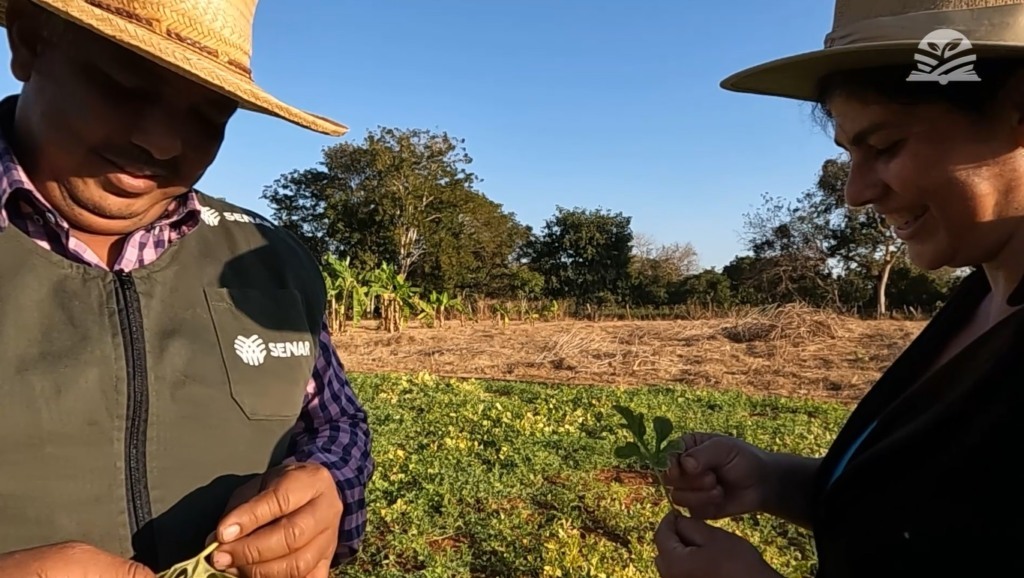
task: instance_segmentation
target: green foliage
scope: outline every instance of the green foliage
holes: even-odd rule
[[[209,545],[198,555],[194,558],[177,564],[157,575],[157,578],[232,578],[231,575],[218,571],[209,565],[205,558],[216,549],[219,545],[216,541]]]
[[[590,305],[613,301],[627,290],[629,266],[631,262],[633,235],[631,228],[631,217],[599,209],[589,210],[581,208],[568,209],[558,206],[555,215],[546,221],[539,237],[535,239],[529,250],[530,267],[544,275],[548,295],[557,298],[570,297],[579,303]]]
[[[407,282],[405,275],[397,270],[390,263],[382,263],[377,268],[367,272],[366,279],[370,285],[369,298],[378,300],[381,313],[381,327],[390,333],[399,331],[405,326],[412,308],[417,302],[420,289],[413,286]]]
[[[628,290],[628,302],[634,305],[662,306],[682,302],[680,292],[683,283],[700,269],[697,252],[691,244],[675,243],[659,245],[645,235],[639,234],[634,236],[632,247],[633,253],[629,267]],[[700,294],[698,301],[704,296]]]
[[[333,255],[326,255],[323,272],[328,300],[328,315],[332,331],[337,332],[347,327],[345,322],[350,315],[354,325],[358,325],[371,301],[372,289],[362,283],[364,276],[350,266],[350,257],[342,260]]]
[[[893,308],[919,308],[925,310],[933,310],[942,305],[962,278],[964,271],[954,271],[947,269],[936,271],[924,271],[912,265],[902,258],[895,264],[886,287],[888,304]]]
[[[403,130],[383,127],[368,133],[362,142],[342,142],[325,149],[319,166],[282,175],[262,192],[276,221],[293,232],[317,255],[332,255],[349,259],[353,267],[364,272],[383,262],[392,264],[411,284],[439,291],[452,290],[490,291],[491,279],[506,271],[511,264],[509,256],[529,239],[530,230],[475,188],[480,179],[467,168],[472,162],[461,141],[445,133],[418,129]]]
[[[673,302],[694,303],[716,308],[726,308],[738,303],[737,297],[734,293],[733,285],[729,277],[725,274],[710,268],[684,278],[674,288]]]
[[[652,422],[653,440],[648,440],[648,431],[644,413],[636,413],[628,407],[616,404],[612,409],[624,419],[622,427],[630,433],[633,440],[615,448],[614,453],[615,457],[621,460],[638,460],[643,467],[652,471],[654,480],[662,490],[669,505],[673,505],[670,493],[660,475],[667,470],[670,453],[680,450],[678,439],[671,439],[674,427],[671,419],[660,415],[653,418]]]
[[[419,312],[417,318],[428,327],[435,327],[443,328],[451,312],[465,313],[466,309],[460,299],[450,297],[446,291],[440,293],[432,291],[426,300],[418,298],[413,299]]]
[[[662,417],[692,429],[737,435],[768,450],[821,455],[848,414],[841,405],[676,386],[635,388],[554,386],[520,383],[443,379],[427,375],[353,375],[350,380],[369,413],[377,468],[367,492],[369,516],[363,552],[339,575],[372,578],[478,576],[576,576],[637,578],[655,576],[653,533],[666,508],[646,470],[624,466],[613,451],[623,440],[615,405],[628,406],[636,413]],[[813,576],[815,558],[810,534],[783,521],[763,515],[750,515],[714,523],[751,541],[784,576]],[[646,427],[649,440],[672,436],[661,420]]]

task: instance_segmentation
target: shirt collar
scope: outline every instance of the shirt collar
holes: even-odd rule
[[[47,220],[65,229],[69,228],[66,222],[38,192],[18,161],[7,139],[13,125],[14,113],[18,95],[12,95],[0,100],[0,232],[10,224],[10,199],[15,191],[28,191],[30,199],[35,202],[32,209],[43,213]],[[190,188],[186,193],[174,200],[163,215],[148,227],[167,225],[184,224],[195,221],[198,217],[201,207],[197,192]]]

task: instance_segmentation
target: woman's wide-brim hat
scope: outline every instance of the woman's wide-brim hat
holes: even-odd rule
[[[944,83],[960,80],[979,80],[972,67],[975,59],[1024,56],[1024,0],[836,0],[832,30],[826,35],[823,48],[774,60],[734,73],[721,82],[721,87],[730,91],[768,95],[808,101],[817,101],[821,79],[829,73],[852,69],[904,64],[912,80],[931,80]]]
[[[333,136],[343,136],[348,130],[346,126],[328,118],[287,105],[272,96],[254,82],[250,67],[253,21],[258,0],[30,0],[35,4],[129,49],[181,75],[237,101],[242,109],[273,116],[317,132]],[[0,0],[0,25],[5,25],[8,0]]]

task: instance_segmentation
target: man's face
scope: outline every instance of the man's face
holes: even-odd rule
[[[24,83],[16,116],[16,151],[38,190],[75,229],[96,235],[124,235],[159,218],[170,202],[195,184],[215,158],[223,141],[226,124],[237,109],[236,102],[163,68],[130,51],[74,25],[57,21],[50,15],[22,0],[11,3],[7,16],[13,74]]]

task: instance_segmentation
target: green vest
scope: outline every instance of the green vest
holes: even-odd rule
[[[326,297],[323,279],[314,258],[294,236],[250,212],[201,194],[204,222],[150,265],[128,273],[115,273],[73,263],[39,246],[13,226],[0,233],[0,517],[0,552],[77,539],[124,557],[133,557],[158,571],[198,554],[223,512],[229,496],[239,486],[282,459],[314,365]]]

